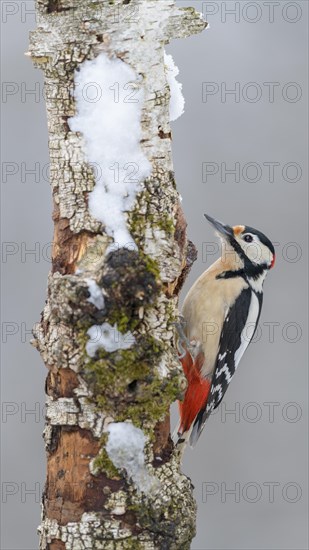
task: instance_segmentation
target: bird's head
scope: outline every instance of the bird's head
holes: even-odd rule
[[[224,224],[205,214],[206,218],[216,230],[223,242],[227,244],[229,249],[235,251],[236,262],[240,263],[249,271],[256,269],[261,270],[269,270],[275,265],[275,250],[271,241],[261,232],[251,227],[242,225],[230,226]]]

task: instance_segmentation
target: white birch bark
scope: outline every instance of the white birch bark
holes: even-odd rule
[[[50,179],[53,192],[55,228],[53,254],[53,268],[48,281],[48,296],[40,324],[35,329],[34,342],[48,368],[46,425],[44,433],[47,452],[47,480],[42,505],[42,522],[40,528],[40,548],[49,550],[99,548],[188,549],[195,530],[195,505],[189,480],[180,471],[179,458],[173,450],[169,434],[169,405],[184,391],[185,383],[173,344],[173,322],[177,313],[177,295],[195,254],[194,248],[186,239],[186,229],[173,174],[169,112],[170,93],[164,63],[164,47],[171,39],[185,37],[203,30],[206,26],[200,15],[190,8],[177,9],[173,0],[37,0],[38,28],[31,33],[29,50],[35,65],[44,71],[51,169]],[[102,54],[122,60],[140,76],[144,99],[141,121],[141,147],[152,169],[126,218],[128,228],[138,250],[107,251],[112,241],[103,224],[93,217],[89,211],[88,198],[95,185],[95,172],[87,160],[83,135],[70,129],[69,119],[77,113],[73,94],[75,69]],[[109,424],[128,421],[143,431],[146,440],[145,455],[141,460],[141,469],[137,476],[106,452]],[[87,351],[89,327],[104,323],[133,335],[132,345],[110,352],[103,350],[92,357]],[[142,475],[153,482],[147,490],[140,480]]]

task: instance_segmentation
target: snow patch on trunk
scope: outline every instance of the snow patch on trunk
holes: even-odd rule
[[[163,379],[167,377],[169,372],[169,370],[166,363],[166,359],[162,359],[160,363],[157,368],[158,372],[159,375],[161,379]]]
[[[94,168],[96,184],[94,189],[89,195],[89,210],[92,216],[103,223],[106,231],[120,247],[137,248],[127,228],[125,212],[132,210],[137,192],[141,190],[143,181],[150,176],[152,168],[150,163],[141,148],[140,142],[142,137],[141,124],[141,117],[144,100],[144,92],[135,72],[129,65],[117,58],[110,59],[104,52],[92,60],[85,61],[75,73],[75,86],[74,95],[76,102],[76,115],[69,120],[70,129],[74,132],[82,132],[85,142],[85,153],[88,161]]]
[[[174,121],[178,119],[184,112],[185,99],[182,93],[182,83],[178,82],[176,78],[179,74],[179,70],[174,61],[172,55],[168,54],[164,51],[164,61],[166,70],[168,85],[169,83],[171,97],[170,100],[170,121]]]
[[[86,352],[90,357],[94,357],[98,349],[103,349],[110,353],[119,350],[125,350],[131,348],[135,343],[135,338],[131,332],[123,334],[118,331],[117,325],[113,326],[106,322],[101,325],[94,325],[88,329],[87,334],[90,338],[86,345]]]
[[[144,450],[146,439],[142,430],[127,422],[120,422],[116,423],[110,423],[107,428],[109,435],[106,446],[106,450],[110,459],[118,470],[126,470],[128,476],[131,478],[139,492],[148,495],[159,489],[159,480],[154,476],[150,475],[145,466],[145,459]]]
[[[89,302],[95,305],[99,310],[104,309],[104,299],[103,295],[102,290],[98,285],[94,279],[88,278],[86,280],[87,283],[90,296],[87,300]]]

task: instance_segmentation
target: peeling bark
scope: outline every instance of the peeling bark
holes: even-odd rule
[[[190,481],[180,471],[179,456],[174,452],[170,437],[169,405],[184,392],[185,381],[173,344],[173,323],[177,316],[177,295],[196,256],[195,247],[187,241],[185,220],[180,205],[173,172],[169,115],[170,93],[164,68],[164,45],[174,38],[185,37],[203,30],[206,25],[193,8],[177,9],[173,0],[37,0],[38,28],[30,34],[30,52],[35,65],[44,71],[54,211],[53,265],[48,281],[48,296],[41,320],[34,330],[34,342],[49,370],[46,383],[47,410],[44,434],[47,453],[47,479],[43,498],[39,548],[52,550],[105,549],[188,549],[195,531],[195,506]],[[110,250],[111,240],[101,223],[91,216],[88,206],[88,196],[95,184],[94,170],[85,158],[83,136],[70,130],[68,119],[76,114],[73,94],[74,72],[84,61],[93,59],[102,52],[117,57],[132,67],[142,78],[144,101],[141,124],[142,132],[141,146],[152,166],[152,173],[137,196],[133,210],[127,213],[127,224],[139,251]],[[147,471],[158,479],[160,490],[150,495],[142,494],[123,471],[117,471],[106,453],[107,426],[111,422],[131,421],[148,437],[145,451]],[[92,359],[86,353],[87,329],[104,323],[114,326],[123,334],[133,333],[135,341],[130,348],[108,353],[102,348]],[[89,302],[88,279],[94,280],[103,291],[105,306],[102,310]]]

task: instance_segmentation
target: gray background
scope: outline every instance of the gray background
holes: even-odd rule
[[[258,340],[248,350],[219,411],[210,419],[196,448],[186,452],[183,468],[193,481],[198,507],[197,535],[192,546],[193,550],[216,549],[299,550],[308,548],[307,530],[308,368],[306,351],[307,317],[307,122],[307,53],[308,39],[307,2],[278,2],[272,23],[266,2],[182,2],[178,5],[195,5],[199,10],[218,11],[208,17],[210,28],[201,35],[173,43],[168,49],[178,64],[186,102],[186,112],[173,126],[173,152],[177,180],[189,226],[189,235],[198,247],[199,257],[186,284],[187,290],[194,280],[217,256],[203,254],[215,240],[203,217],[204,211],[230,224],[249,224],[265,232],[277,245],[277,264],[265,283],[265,299]],[[42,92],[42,75],[23,54],[27,49],[29,30],[35,27],[32,2],[9,2],[17,13],[6,17],[6,2],[2,2],[2,31],[3,81],[14,83],[14,94],[3,98],[2,162],[15,162],[16,174],[2,182],[2,242],[11,255],[2,254],[2,415],[1,419],[2,445],[2,549],[35,549],[37,545],[36,529],[40,518],[39,493],[44,481],[45,459],[42,439],[45,369],[38,353],[29,344],[30,336],[27,332],[38,319],[45,299],[49,251],[48,243],[52,240],[51,194],[43,168],[48,162],[47,134],[44,101],[33,95],[23,96],[24,87]],[[261,180],[252,183],[257,167],[246,167],[238,183],[231,175],[224,184],[221,169],[205,183],[202,178],[202,165],[208,161],[231,168],[237,161],[242,169],[249,161],[262,168]],[[212,82],[230,89],[240,82],[239,102],[229,94],[225,101],[219,92],[202,102],[202,82]],[[35,162],[40,163],[41,175],[24,177],[24,168],[33,168]],[[265,162],[280,162],[272,183]],[[287,163],[296,163],[303,175],[292,183],[296,171],[283,169]],[[265,82],[276,82],[274,102],[270,101]],[[295,82],[302,95],[298,101],[293,101],[294,88],[283,87],[290,82]],[[225,15],[225,7],[240,9],[239,23],[232,15]],[[263,96],[256,102],[249,101],[260,88]],[[25,249],[36,248],[36,254],[25,255]],[[275,483],[273,499],[267,483]],[[276,324],[272,338],[268,323]],[[271,406],[264,403],[274,403],[274,419],[270,413]],[[35,410],[35,414],[26,414],[26,410]],[[36,487],[36,494],[26,493]],[[173,423],[177,420],[174,406]]]

